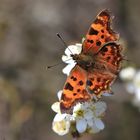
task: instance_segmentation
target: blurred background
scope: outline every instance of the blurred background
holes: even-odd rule
[[[120,39],[125,49],[125,54],[130,61],[123,64],[123,68],[131,65],[138,69],[140,65],[139,57],[140,53],[140,4],[140,0],[0,0],[0,139],[3,140],[56,140],[72,139],[70,135],[68,135],[61,137],[54,133],[51,128],[53,117],[54,119],[55,114],[51,109],[51,104],[58,100],[57,97],[57,92],[63,87],[66,77],[62,72],[62,70],[65,64],[60,65],[47,71],[45,66],[61,62],[61,57],[65,49],[60,41],[55,35],[58,31],[63,37],[67,44],[73,44],[81,42],[82,37],[84,37],[90,25],[98,13],[103,9],[108,8],[115,15],[115,19],[113,21],[113,27],[120,35]],[[99,133],[94,135],[86,135],[80,138],[82,140],[120,140],[124,139],[131,140],[140,140],[140,135],[139,131],[140,125],[140,110],[139,106],[135,106],[132,101],[134,97],[134,94],[129,94],[124,85],[124,82],[118,78],[118,79],[113,86],[114,96],[110,97],[106,97],[102,98],[107,102],[108,107],[104,119],[105,125],[105,129]]]

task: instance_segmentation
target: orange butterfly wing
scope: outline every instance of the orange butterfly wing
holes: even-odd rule
[[[94,54],[94,53],[98,52],[98,51],[100,48],[101,47],[106,43],[112,41],[116,41],[119,37],[119,35],[114,32],[111,28],[110,25],[112,18],[110,15],[109,11],[108,10],[104,10],[98,15],[97,16],[95,20],[91,25],[91,27],[90,27],[83,43],[83,53],[90,53]]]
[[[121,64],[123,57],[121,53],[122,51],[123,50],[121,45],[119,44],[117,44],[114,42],[111,43],[107,44],[101,48],[97,55],[96,61],[99,63],[104,64],[104,66],[107,68],[105,69],[111,72],[111,73],[118,74],[119,70],[120,72]]]
[[[112,84],[116,78],[121,66],[122,54],[121,55],[122,47],[118,44],[117,44],[114,42],[107,44],[101,48],[97,54],[96,58],[95,62],[96,61],[93,71],[92,71],[88,73],[87,84],[87,89],[90,94],[96,99],[96,98],[100,98],[101,95],[106,92],[112,94],[111,87]]]
[[[87,88],[86,88],[88,92],[92,97],[93,99],[97,100],[103,93],[107,93],[111,94],[113,93],[110,88],[111,85],[116,77],[115,75],[108,72],[102,71],[104,70],[94,69],[93,72],[88,73],[88,79],[86,83],[87,87],[86,85]]]
[[[80,68],[80,66],[76,65],[72,70],[70,74],[67,79],[63,89],[63,91],[60,103],[61,112],[70,113],[72,111],[72,107],[78,102],[81,102],[89,100],[91,98],[89,94],[87,93],[86,89],[87,73],[84,69]]]

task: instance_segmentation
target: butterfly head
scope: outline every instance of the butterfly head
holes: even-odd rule
[[[87,70],[94,67],[94,63],[95,64],[93,56],[87,55],[80,53],[82,54],[72,54],[71,56],[76,63],[81,67],[86,70]]]

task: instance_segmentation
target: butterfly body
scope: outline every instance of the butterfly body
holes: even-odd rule
[[[92,24],[90,28],[82,45],[82,50],[80,54],[71,54],[71,56],[76,63],[75,67],[72,69],[68,77],[64,86],[62,95],[60,103],[61,112],[68,113],[72,111],[74,105],[79,102],[83,102],[91,100],[97,100],[102,97],[101,96],[102,94],[107,93],[112,94],[113,92],[111,90],[111,86],[116,78],[119,71],[120,71],[122,58],[123,58],[121,54],[122,48],[122,46],[116,42],[118,39],[118,34],[117,34],[111,29],[110,25],[111,21],[111,17],[108,10],[103,10],[96,18],[94,22]]]

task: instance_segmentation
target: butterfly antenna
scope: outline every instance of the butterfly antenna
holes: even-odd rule
[[[68,46],[62,37],[59,33],[56,33],[57,37],[61,40],[65,47],[69,49],[68,50],[72,53],[70,54],[73,54],[71,50],[70,50]]]
[[[60,62],[53,65],[47,66],[46,67],[47,70],[54,67],[63,63],[64,62]]]
[[[53,65],[47,66],[46,67],[47,70],[54,67],[59,65],[63,63],[63,62],[60,62]],[[68,61],[72,59],[72,58],[65,60],[64,62]]]

